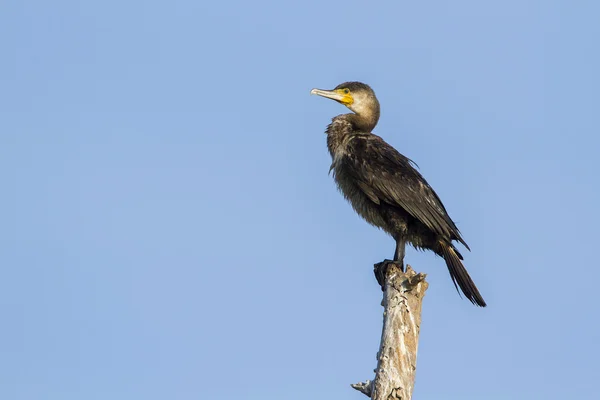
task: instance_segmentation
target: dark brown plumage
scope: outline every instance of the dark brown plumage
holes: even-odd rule
[[[412,161],[401,154],[381,138],[371,132],[378,122],[380,110],[379,103],[373,91],[368,85],[358,82],[346,82],[329,91],[314,89],[311,93],[336,100],[351,109],[354,113],[335,116],[327,129],[327,145],[332,158],[331,171],[340,190],[358,214],[371,224],[383,229],[397,241],[394,260],[403,265],[405,244],[409,243],[416,248],[431,250],[445,260],[454,284],[474,304],[484,307],[486,304],[462,263],[462,256],[451,242],[458,241],[469,249],[455,224],[449,216],[439,197],[413,165]]]

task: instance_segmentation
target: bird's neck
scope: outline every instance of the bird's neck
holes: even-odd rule
[[[377,124],[379,117],[379,110],[374,110],[364,111],[360,113],[352,113],[339,115],[333,118],[332,121],[327,130],[327,135],[342,135],[354,133],[371,133]]]
[[[377,124],[379,113],[366,113],[357,114],[355,113],[339,115],[333,118],[332,123],[328,126],[326,131],[327,135],[327,143],[329,151],[332,156],[346,145],[348,138],[355,134],[360,134],[371,133],[371,131]]]
[[[364,110],[359,113],[346,114],[346,118],[353,126],[355,131],[366,133],[370,133],[375,127],[377,125],[380,114],[378,109],[370,109],[368,110]]]

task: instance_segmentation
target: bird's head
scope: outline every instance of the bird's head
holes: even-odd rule
[[[332,90],[312,89],[310,94],[314,94],[334,100],[344,105],[357,114],[369,114],[376,110],[379,112],[379,103],[371,87],[361,82],[346,82],[339,85]]]
[[[332,99],[346,106],[357,115],[355,123],[360,127],[372,129],[376,124],[379,118],[380,106],[374,92],[369,85],[359,82],[346,82],[339,85],[332,90],[312,89],[310,93]]]

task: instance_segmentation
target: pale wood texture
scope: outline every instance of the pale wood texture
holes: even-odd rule
[[[385,274],[384,292],[382,304],[384,308],[384,319],[375,380],[352,385],[356,389],[375,400],[410,400],[413,392],[416,370],[418,342],[421,320],[421,310],[423,298],[428,285],[425,280],[426,274],[417,273],[408,265],[406,272],[402,272],[401,267],[394,264],[389,264]]]

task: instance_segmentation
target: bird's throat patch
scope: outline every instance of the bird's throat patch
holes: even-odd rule
[[[342,97],[339,101],[343,104],[347,106],[348,106],[354,103],[354,101],[353,97],[351,93],[345,93],[347,89],[337,89],[336,92]]]

